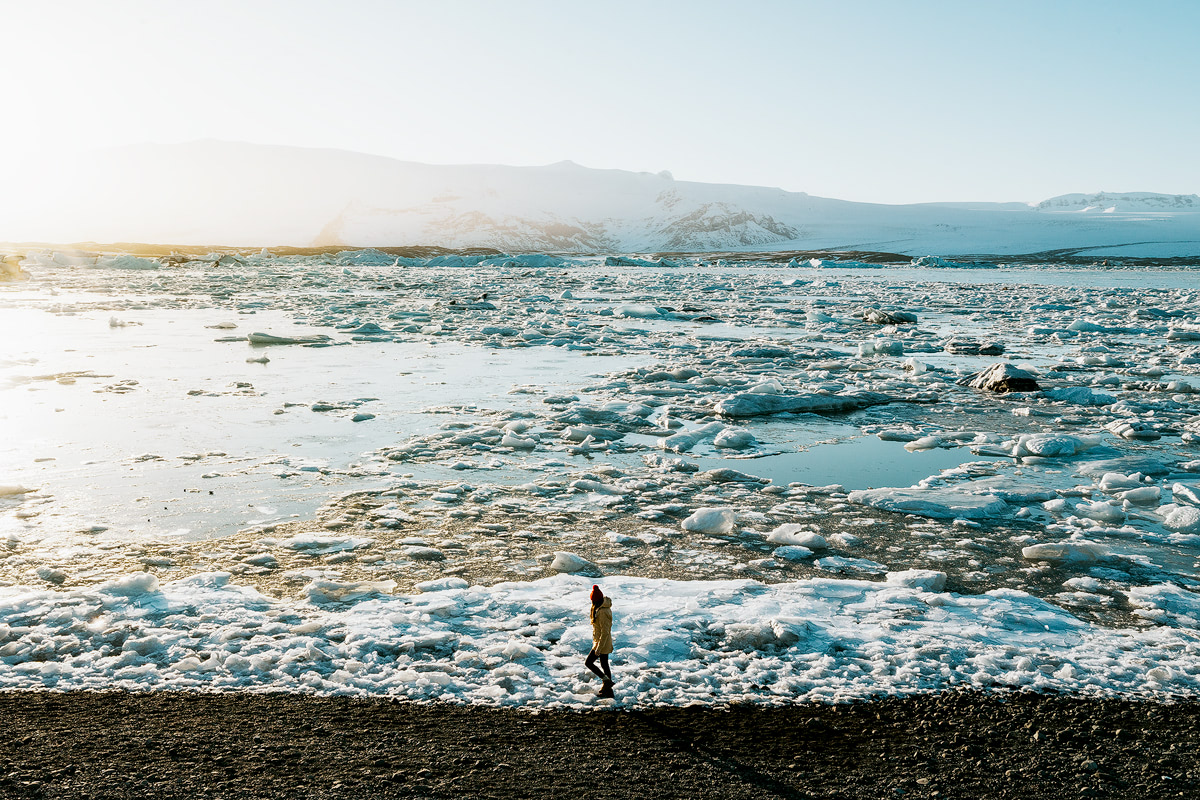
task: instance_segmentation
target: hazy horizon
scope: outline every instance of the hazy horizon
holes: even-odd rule
[[[0,240],[11,242],[139,242],[183,245],[276,246],[397,246],[484,247],[521,252],[710,252],[732,250],[848,250],[927,254],[1027,254],[1066,248],[1102,248],[1111,255],[1191,256],[1200,251],[1200,196],[1147,193],[1102,196],[1067,193],[1042,204],[949,202],[907,205],[870,204],[787,191],[774,187],[680,181],[667,171],[657,173],[588,168],[569,161],[529,168],[500,165],[432,165],[337,149],[257,145],[209,139],[187,144],[114,147],[63,164],[55,176],[31,182],[25,192],[0,195]]]
[[[5,5],[9,66],[0,80],[9,113],[0,135],[0,177],[12,178],[23,164],[114,146],[218,139],[368,153],[422,164],[546,165],[568,160],[594,168],[671,173],[680,181],[764,186],[859,202],[1034,202],[1064,193],[1148,191],[1186,195],[1200,191],[1200,167],[1190,133],[1200,127],[1200,104],[1189,101],[1200,58],[1190,39],[1200,24],[1200,8],[1191,3],[1009,3],[1002,8],[942,2],[752,3],[735,14],[719,2],[618,4],[599,10],[541,2],[428,4],[413,2],[216,2],[197,7],[119,0],[103,5],[74,2]]]
[[[1190,192],[1166,192],[1153,187],[1135,187],[1127,189],[1063,187],[1050,194],[1033,198],[1004,198],[983,200],[975,197],[944,197],[927,200],[889,202],[883,201],[858,200],[832,195],[822,195],[801,189],[791,189],[775,184],[701,180],[675,174],[672,169],[642,170],[619,166],[599,166],[571,158],[566,158],[540,163],[519,164],[475,161],[424,161],[379,153],[353,150],[335,146],[308,146],[275,142],[258,142],[233,138],[206,137],[176,142],[149,141],[115,144],[77,152],[72,157],[82,159],[112,151],[210,144],[290,149],[304,151],[327,151],[389,160],[407,164],[436,167],[490,167],[522,169],[551,167],[568,164],[590,170],[660,175],[666,173],[674,180],[683,182],[771,189],[823,198],[880,205],[897,205],[993,203],[997,204],[1014,203],[1033,206],[1046,200],[1070,194],[1149,194],[1200,195],[1200,188]],[[38,167],[45,167],[49,162],[43,161]]]

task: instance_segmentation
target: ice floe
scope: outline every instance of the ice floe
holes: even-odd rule
[[[890,488],[853,491],[847,496],[850,502],[898,512],[939,519],[976,519],[993,518],[1008,513],[1008,506],[1002,499],[989,495],[978,495],[944,489],[915,487],[906,489]]]

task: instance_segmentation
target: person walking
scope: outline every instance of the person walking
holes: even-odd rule
[[[588,669],[602,679],[603,683],[597,695],[602,698],[614,698],[613,682],[609,661],[609,655],[613,650],[613,643],[611,631],[612,623],[612,603],[610,598],[606,597],[598,586],[593,585],[590,596],[591,603],[590,614],[593,636],[593,645],[585,662]],[[599,669],[595,664],[599,660]]]

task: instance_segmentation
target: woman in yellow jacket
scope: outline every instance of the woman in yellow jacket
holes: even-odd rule
[[[593,645],[585,662],[587,668],[603,680],[603,684],[597,696],[607,698],[613,698],[613,682],[608,656],[614,650],[611,632],[612,622],[611,599],[605,596],[598,586],[593,585],[590,596],[591,602],[590,614],[593,636]],[[598,658],[600,669],[595,665]]]

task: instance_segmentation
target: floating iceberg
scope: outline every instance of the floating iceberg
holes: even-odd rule
[[[848,496],[849,502],[890,511],[938,519],[953,519],[957,518],[978,520],[1005,516],[1009,515],[1009,507],[1003,500],[991,495],[978,495],[949,489],[912,487],[908,488],[886,488],[851,491]]]

